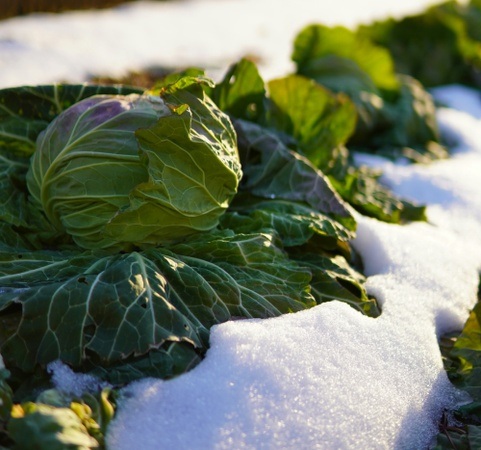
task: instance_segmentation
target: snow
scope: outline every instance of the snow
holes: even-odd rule
[[[365,449],[426,449],[435,436],[442,411],[465,399],[451,386],[442,365],[437,339],[445,332],[461,328],[475,302],[481,264],[481,200],[478,175],[481,171],[481,95],[458,85],[435,89],[435,96],[444,106],[437,111],[442,133],[456,148],[452,158],[427,165],[394,164],[381,158],[358,156],[358,162],[383,168],[383,180],[399,194],[428,204],[428,223],[416,223],[404,226],[391,225],[358,216],[358,235],[353,244],[364,259],[369,291],[379,299],[383,312],[378,319],[367,318],[341,302],[330,302],[303,312],[272,319],[232,321],[213,328],[207,358],[191,372],[169,381],[146,379],[125,388],[116,419],[110,426],[107,441],[108,450],[153,449]],[[0,22],[0,86],[86,80],[91,74],[117,75],[146,66],[177,66],[200,65],[217,77],[234,61],[245,54],[258,55],[265,78],[281,75],[290,70],[289,57],[294,37],[301,27],[315,21],[349,26],[387,16],[418,12],[433,1],[406,0],[402,2],[379,0],[369,2],[301,0],[195,0],[170,3],[143,2],[99,12],[76,12],[59,15],[39,14]],[[73,391],[87,381],[59,365],[52,367],[57,386]]]
[[[81,397],[86,392],[90,392],[94,393],[99,391],[105,387],[108,387],[107,383],[100,381],[97,377],[87,374],[75,373],[70,367],[59,360],[48,363],[47,370],[51,377],[51,381],[54,387],[68,396],[77,397]]]
[[[47,83],[65,80],[78,82],[93,74],[121,75],[132,69],[150,66],[181,67],[196,65],[206,68],[214,78],[224,72],[227,65],[246,55],[256,56],[260,61],[263,75],[270,78],[291,70],[290,57],[294,37],[303,26],[314,21],[331,24],[353,25],[389,15],[398,16],[404,13],[421,11],[425,5],[436,3],[432,0],[405,0],[401,1],[370,0],[368,4],[351,0],[184,0],[172,2],[137,2],[110,10],[93,12],[77,11],[60,15],[44,14],[10,19],[0,24],[0,87]]]

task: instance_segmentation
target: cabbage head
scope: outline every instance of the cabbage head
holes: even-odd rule
[[[56,117],[39,136],[27,176],[27,183],[34,205],[39,208],[58,231],[69,234],[78,245],[85,248],[118,248],[127,250],[134,246],[157,245],[177,240],[189,235],[214,228],[236,192],[241,175],[235,132],[228,117],[218,109],[199,87],[195,89],[182,87],[173,89],[164,97],[135,94],[126,95],[97,95],[78,102]]]

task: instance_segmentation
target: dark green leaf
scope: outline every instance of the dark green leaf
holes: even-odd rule
[[[12,390],[7,381],[10,376],[10,372],[3,367],[3,360],[0,366],[0,423],[5,422],[9,419],[11,411],[13,404],[13,394]]]
[[[345,226],[352,230],[355,226],[354,221],[347,207],[333,188],[327,178],[306,159],[299,154],[288,149],[277,136],[260,126],[249,122],[239,120],[235,122],[238,139],[239,150],[244,174],[241,189],[259,197],[292,200],[305,203],[320,212],[333,216]]]
[[[381,184],[378,180],[381,175],[379,171],[363,166],[359,168],[347,168],[346,172],[338,175],[334,174],[330,177],[331,181],[341,196],[355,208],[365,215],[373,217],[383,221],[394,223],[399,223],[416,220],[426,221],[425,207],[402,199],[393,194],[389,189]]]
[[[179,375],[188,371],[197,365],[201,360],[201,355],[192,345],[182,342],[168,342],[158,349],[152,349],[145,355],[129,358],[117,364],[111,364],[95,365],[90,373],[110,383],[115,386],[121,386],[129,382],[147,377],[152,377],[166,379]]]
[[[1,310],[18,304],[22,309],[22,318],[17,328],[2,346],[2,354],[9,363],[26,371],[32,370],[35,364],[44,364],[59,358],[78,367],[91,351],[101,360],[116,361],[134,354],[141,354],[159,346],[166,340],[185,340],[200,347],[199,331],[176,307],[175,303],[177,299],[158,265],[136,252],[130,254],[99,258],[94,255],[76,258],[65,255],[45,255],[42,260],[41,254],[13,256],[2,264],[2,285]],[[157,262],[168,268],[177,264],[175,259],[160,255]],[[187,297],[185,301],[199,301]]]
[[[376,301],[368,296],[364,286],[365,280],[364,276],[352,268],[343,256],[328,257],[321,254],[306,253],[302,251],[294,251],[293,256],[300,264],[310,268],[313,274],[313,278],[311,284],[312,288],[312,292],[318,304],[328,301],[336,300],[344,302],[348,304],[355,309],[371,317],[378,317],[381,313]]]
[[[215,287],[216,296],[232,300],[228,302],[224,300],[232,316],[249,317],[272,317],[285,313],[305,309],[314,305],[314,301],[309,291],[310,272],[289,259],[275,244],[270,234],[255,234],[237,235],[224,231],[208,240],[193,239],[186,243],[173,246],[172,250],[181,255],[181,259],[190,265]]]
[[[348,241],[354,237],[354,233],[343,226],[339,223],[308,206],[294,201],[272,199],[274,200],[266,200],[251,201],[244,203],[237,201],[233,212],[226,213],[221,222],[223,227],[232,229],[237,233],[259,232],[273,230],[277,233],[284,247],[307,245],[314,251],[349,254],[349,246]]]

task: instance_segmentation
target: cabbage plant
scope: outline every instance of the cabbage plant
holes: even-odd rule
[[[241,175],[234,130],[228,118],[205,96],[200,97],[184,92],[180,99],[174,94],[169,103],[156,96],[136,94],[122,95],[98,95],[87,98],[73,105],[57,116],[39,136],[27,177],[27,184],[35,205],[44,213],[57,230],[68,233],[80,247],[89,248],[129,247],[133,245],[160,244],[214,228],[236,192]]]
[[[346,302],[363,313],[374,316],[379,313],[376,302],[366,294],[362,277],[352,268],[349,241],[354,236],[355,222],[348,207],[334,190],[326,177],[305,157],[288,147],[274,130],[227,116],[227,111],[212,101],[215,88],[201,75],[178,76],[149,91],[107,86],[61,85],[0,89],[0,189],[3,195],[0,209],[0,352],[8,368],[25,378],[58,358],[77,370],[93,373],[115,385],[147,376],[168,377],[184,372],[199,362],[208,347],[210,327],[235,317],[264,318],[305,309],[332,298]],[[322,90],[327,102],[332,94]]]

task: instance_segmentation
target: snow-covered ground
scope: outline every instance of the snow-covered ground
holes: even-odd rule
[[[108,10],[67,13],[60,15],[46,14],[10,19],[0,24],[0,86],[46,83],[63,80],[80,81],[93,74],[105,74],[120,75],[131,69],[152,65],[170,67],[197,65],[209,69],[214,77],[224,72],[227,65],[245,55],[256,56],[260,60],[263,73],[269,79],[291,69],[289,62],[293,38],[304,25],[313,22],[351,26],[388,15],[399,16],[408,12],[416,12],[435,2],[431,0],[371,0],[365,1],[345,0],[181,0],[173,2],[139,2]]]
[[[437,424],[443,409],[463,400],[450,384],[443,369],[437,339],[442,333],[461,327],[475,301],[481,263],[481,203],[479,175],[481,171],[481,96],[462,87],[452,86],[434,92],[448,107],[437,112],[443,133],[457,149],[452,158],[425,166],[396,165],[378,158],[359,157],[359,161],[384,168],[384,180],[399,194],[428,203],[429,224],[389,225],[359,216],[358,236],[354,243],[365,261],[369,289],[382,303],[383,313],[378,319],[366,318],[345,304],[333,301],[310,310],[273,319],[229,322],[213,328],[208,356],[196,369],[172,381],[146,380],[128,386],[107,440],[109,450],[203,449],[426,449],[437,432]],[[31,16],[0,22],[0,87],[61,81],[82,82],[91,74],[117,75],[146,66],[184,66],[194,64],[209,68],[215,77],[222,73],[229,63],[248,53],[259,56],[264,77],[269,78],[289,72],[292,40],[302,26],[314,22],[350,25],[382,17],[417,12],[433,1],[420,0],[359,2],[346,0],[197,0],[168,3],[142,2],[105,11]]]

